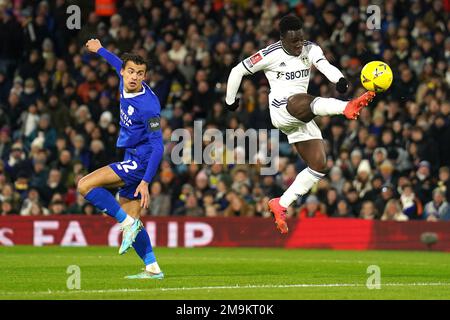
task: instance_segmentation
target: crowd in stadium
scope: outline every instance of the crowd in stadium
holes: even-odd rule
[[[379,1],[382,16],[380,29],[369,29],[366,24],[369,1],[338,0],[284,1],[171,1],[167,0],[117,1],[117,12],[110,17],[97,16],[94,10],[83,10],[81,30],[69,30],[66,26],[66,1],[19,1],[1,0],[0,5],[0,170],[0,215],[100,214],[75,191],[78,180],[88,173],[109,163],[122,160],[122,153],[115,145],[119,128],[117,75],[102,58],[87,52],[84,45],[90,38],[99,38],[104,46],[117,54],[134,51],[151,61],[148,82],[161,101],[165,155],[157,175],[151,185],[151,205],[142,213],[156,216],[177,215],[202,216],[270,216],[267,206],[268,199],[281,195],[305,165],[280,132],[279,172],[274,175],[259,175],[259,165],[192,164],[174,165],[171,160],[172,132],[180,128],[193,129],[194,120],[203,120],[204,128],[272,129],[267,103],[269,88],[263,73],[244,79],[242,86],[241,107],[235,113],[224,110],[224,95],[229,71],[238,62],[279,39],[277,24],[279,18],[289,13],[296,13],[303,20],[305,38],[320,44],[329,61],[340,69],[352,85],[346,96],[338,95],[334,85],[317,71],[312,74],[309,89],[311,95],[348,99],[363,92],[358,75],[363,65],[371,60],[382,60],[390,65],[394,73],[393,86],[385,93],[379,94],[372,104],[363,110],[357,121],[348,121],[341,117],[316,117],[327,145],[329,174],[306,196],[288,209],[291,217],[308,218],[348,217],[402,221],[416,219],[431,221],[450,220],[450,25],[448,1],[431,0],[405,1],[397,0]]]

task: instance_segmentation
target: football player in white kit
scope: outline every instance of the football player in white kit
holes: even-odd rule
[[[315,97],[307,94],[311,66],[313,65],[335,85],[338,92],[345,93],[348,88],[348,83],[341,72],[327,61],[322,50],[317,44],[304,40],[300,19],[292,14],[282,18],[279,23],[280,35],[280,41],[266,47],[240,63],[233,68],[227,81],[226,104],[228,110],[236,110],[239,106],[239,101],[236,97],[243,76],[250,75],[263,70],[269,82],[271,90],[269,95],[270,111],[271,120],[273,125],[287,135],[289,143],[294,145],[297,151],[308,167],[299,173],[294,181],[280,198],[274,198],[269,201],[269,208],[274,216],[276,225],[281,233],[287,233],[286,210],[298,197],[307,193],[315,183],[325,176],[327,170],[325,149],[321,132],[313,119],[317,116],[343,115],[349,119],[357,119],[362,108],[366,106],[375,96],[375,92],[368,92],[350,101],[345,101],[332,98]]]

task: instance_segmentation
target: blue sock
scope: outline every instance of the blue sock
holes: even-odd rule
[[[145,265],[148,265],[154,262],[156,262],[156,258],[154,254],[149,236],[145,228],[143,228],[138,234],[134,243],[133,244],[133,248],[134,248],[136,252],[143,261]]]
[[[127,213],[121,208],[119,204],[110,192],[105,189],[100,187],[94,188],[85,195],[85,199],[92,203],[93,205],[101,211],[106,213],[110,216],[114,218],[120,223],[124,221],[127,215]]]

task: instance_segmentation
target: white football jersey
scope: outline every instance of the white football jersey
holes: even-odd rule
[[[326,60],[322,50],[317,44],[305,40],[300,56],[293,56],[288,54],[282,46],[281,40],[259,51],[242,62],[246,70],[252,74],[257,72],[263,70],[270,84],[270,99],[288,97],[294,94],[301,93],[307,93],[310,77],[310,72],[311,66],[322,60]]]

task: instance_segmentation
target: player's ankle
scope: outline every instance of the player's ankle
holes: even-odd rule
[[[130,216],[127,214],[125,218],[125,219],[119,224],[123,227],[131,225],[134,223],[135,219]]]
[[[280,196],[279,202],[278,202],[281,207],[286,210],[287,210],[287,209],[293,201],[291,203],[291,199],[287,198],[282,196],[281,198]]]
[[[145,270],[152,273],[156,274],[161,273],[160,267],[159,266],[157,262],[154,262],[148,265],[146,265]]]

